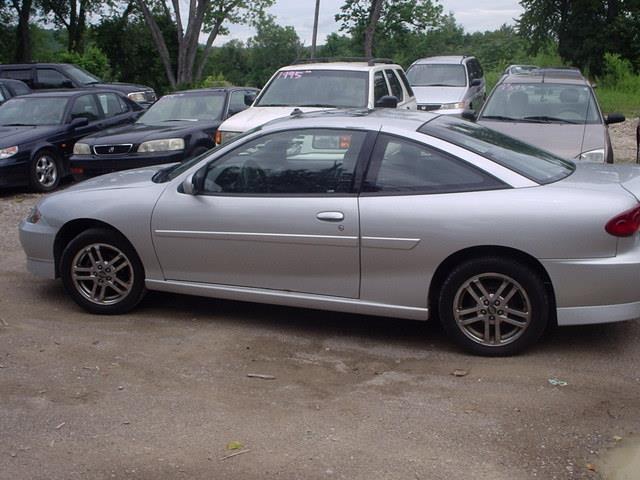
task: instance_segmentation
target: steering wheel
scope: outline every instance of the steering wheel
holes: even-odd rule
[[[248,160],[243,165],[240,172],[241,183],[243,186],[243,190],[247,193],[265,193],[267,190],[267,177],[265,173],[254,160]]]

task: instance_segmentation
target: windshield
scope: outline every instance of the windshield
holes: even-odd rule
[[[483,110],[480,118],[489,120],[508,121],[519,121],[545,123],[598,124],[602,122],[591,88],[585,85],[544,83],[505,83],[496,87]]]
[[[423,86],[437,86],[460,87],[466,86],[466,74],[463,66],[454,64],[418,64],[410,67],[407,72],[407,77],[412,86],[416,87]]]
[[[159,124],[172,121],[190,121],[194,122],[220,120],[222,117],[225,101],[225,93],[221,92],[204,92],[198,93],[165,95],[149,108],[147,112],[138,119],[137,123],[146,124]]]
[[[368,95],[368,71],[316,70],[302,70],[294,70],[280,71],[266,87],[255,105],[262,107],[273,106],[347,108],[366,108]]]
[[[80,67],[73,65],[65,65],[64,68],[67,74],[71,77],[77,82],[85,85],[97,83],[102,82],[99,78],[93,75]]]
[[[552,183],[569,175],[575,170],[575,164],[552,154],[483,126],[449,116],[442,115],[424,124],[418,131],[449,142],[483,156],[540,184]]]
[[[9,100],[0,107],[0,125],[14,125],[18,126],[23,125],[33,126],[46,125],[54,125],[61,124],[64,117],[65,108],[67,104],[68,98],[58,97],[38,97],[34,98],[26,97],[19,97]]]
[[[158,171],[151,179],[156,183],[163,183],[172,180],[198,163],[203,157],[208,156],[224,147],[225,148],[254,133],[261,130],[262,126],[258,126],[234,137],[230,139],[222,145],[219,145],[212,149],[207,151],[202,154],[177,164],[173,164]]]

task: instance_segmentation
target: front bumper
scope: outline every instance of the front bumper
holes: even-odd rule
[[[27,270],[37,276],[52,279],[56,278],[56,271],[54,257],[54,241],[58,230],[50,226],[42,219],[38,223],[34,224],[23,220],[19,226],[19,234],[20,242],[24,250],[27,257]]]
[[[174,151],[176,152],[138,153],[131,153],[123,156],[97,155],[73,155],[70,159],[70,164],[71,172],[75,180],[81,180],[112,172],[145,167],[161,164],[176,163],[183,161],[185,157],[185,151]]]
[[[0,161],[0,188],[20,186],[27,185],[29,182],[29,159],[27,154],[22,155],[20,151],[16,156],[1,160]]]

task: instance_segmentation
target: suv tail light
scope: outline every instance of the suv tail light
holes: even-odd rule
[[[640,205],[619,214],[608,221],[604,229],[610,234],[617,237],[626,237],[631,236],[637,232],[640,228]]]

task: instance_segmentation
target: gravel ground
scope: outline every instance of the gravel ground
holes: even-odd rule
[[[619,124],[614,124],[609,127],[612,144],[614,148],[614,159],[616,163],[628,163],[635,162],[637,149],[636,142],[636,129],[639,119],[637,118],[633,118]]]
[[[413,479],[446,480],[597,479],[602,456],[621,436],[623,444],[640,430],[640,322],[557,329],[527,354],[515,358],[493,359],[470,357],[453,348],[435,324],[151,293],[133,313],[115,318],[86,315],[66,297],[59,282],[37,279],[26,273],[16,227],[39,196],[12,191],[0,195],[0,479],[268,479]],[[248,378],[251,373],[271,375],[274,379]],[[553,386],[548,380],[566,380],[567,386]],[[241,442],[238,450],[227,449],[229,442]],[[452,376],[454,369],[466,371],[466,376]],[[626,132],[626,124],[614,130]]]

